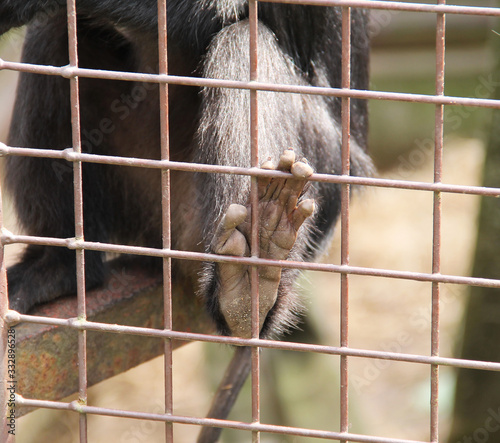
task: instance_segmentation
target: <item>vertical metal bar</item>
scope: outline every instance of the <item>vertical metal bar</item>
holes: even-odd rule
[[[444,96],[445,42],[445,15],[441,13],[437,15],[436,34],[436,95]],[[440,273],[442,202],[440,192],[435,192],[433,204],[433,232],[432,273]],[[432,442],[439,442],[439,365],[431,365],[431,385],[430,436]],[[444,105],[437,105],[435,115],[435,145],[434,168],[434,183],[440,183],[442,176],[443,142],[444,128],[443,120],[444,112]],[[440,314],[439,310],[440,296],[440,283],[432,283],[431,356],[439,356],[439,332]],[[445,4],[445,0],[438,0],[437,4]]]
[[[6,443],[15,443],[15,407],[12,403],[11,392],[13,396],[14,388],[17,392],[17,375],[15,371],[15,364],[13,367],[9,366],[9,325],[4,321],[8,310],[8,302],[7,279],[5,263],[5,253],[3,241],[0,245],[0,338],[0,381],[1,379],[0,394],[1,415],[2,424],[0,429],[2,441]],[[1,187],[0,188],[0,233],[3,233],[3,209]],[[10,355],[15,358],[15,336]]]
[[[351,7],[342,7],[342,89],[350,89],[351,65]],[[341,191],[341,265],[349,265],[349,220],[350,184],[342,184]],[[342,175],[350,175],[350,105],[351,101],[350,97],[342,97]],[[349,423],[348,402],[348,358],[345,356],[341,356],[340,369],[340,416],[341,432],[348,432]],[[348,318],[349,306],[348,299],[349,277],[347,274],[341,274],[341,327],[340,338],[342,347],[348,347]]]
[[[257,4],[257,0],[251,0],[249,4],[250,44],[250,80],[255,82],[258,78],[258,64],[257,35],[258,31]],[[251,166],[257,168],[259,163],[258,142],[258,108],[257,91],[250,89],[250,114]],[[251,197],[252,212],[251,217],[252,224],[251,241],[251,255],[255,257],[259,256],[258,213],[257,179],[252,176]],[[258,267],[252,267],[252,272],[256,278],[256,286],[252,285],[252,290],[258,291],[252,293],[252,336],[258,339],[260,331],[259,310],[258,283]]]
[[[249,5],[250,47],[250,81],[258,81],[258,4],[257,0],[250,0]],[[252,389],[252,420],[255,424],[260,422],[260,351],[258,347],[252,347],[252,375],[251,379]],[[251,163],[252,167],[259,167],[258,138],[258,100],[257,91],[251,89],[250,94],[250,126],[251,148]],[[251,181],[251,253],[252,257],[259,257],[259,231],[257,178],[252,176]],[[251,269],[252,318],[252,338],[258,338],[260,334],[259,284],[258,267],[254,266]],[[260,433],[256,431],[252,435],[252,439],[253,443],[260,443]]]
[[[74,200],[75,222],[75,239],[84,240],[83,205],[83,188],[82,165],[81,161],[74,161]],[[70,79],[71,118],[72,126],[72,142],[74,152],[81,153],[81,136],[79,90],[79,78],[75,76]],[[82,330],[78,332],[79,400],[82,405],[87,405],[87,367],[86,344],[86,331]],[[68,40],[70,67],[78,67],[77,32],[77,17],[75,0],[67,0]],[[78,303],[77,314],[79,319],[86,319],[85,284],[85,258],[83,249],[77,248],[75,252],[76,258],[77,296]],[[87,442],[87,419],[86,414],[80,412],[79,421],[79,427],[80,443]]]
[[[162,248],[171,250],[170,174],[170,170],[161,170],[162,210]],[[159,74],[168,74],[167,23],[167,11],[166,0],[158,0],[158,34],[159,68]],[[161,160],[169,160],[169,119],[168,96],[168,85],[164,83],[159,83],[160,107],[161,153]],[[173,348],[171,340],[166,339],[164,343],[164,373],[165,395],[165,414],[173,414]],[[163,289],[164,311],[164,329],[172,331],[172,299],[171,276],[171,258],[163,258]],[[172,422],[166,422],[165,427],[166,443],[174,443]]]

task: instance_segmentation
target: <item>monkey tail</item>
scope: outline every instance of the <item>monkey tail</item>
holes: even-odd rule
[[[228,367],[213,399],[207,418],[226,419],[234,404],[241,389],[247,378],[251,368],[251,347],[237,347],[233,357]],[[215,443],[219,438],[223,428],[211,427],[203,427],[198,437],[197,443]]]

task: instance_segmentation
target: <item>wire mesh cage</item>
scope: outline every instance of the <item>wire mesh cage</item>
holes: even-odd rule
[[[66,238],[23,234],[10,219],[12,202],[2,194],[1,278],[3,441],[34,441],[47,438],[85,442],[106,440],[118,441],[192,441],[202,426],[222,427],[224,441],[320,441],[384,442],[495,441],[500,427],[496,389],[500,359],[495,346],[499,277],[495,260],[499,237],[496,219],[500,186],[495,170],[499,72],[496,64],[499,7],[492,1],[433,2],[346,0],[287,0],[289,7],[336,8],[341,18],[341,84],[332,86],[267,82],[258,78],[259,5],[282,4],[275,0],[243,2],[249,25],[249,81],[180,75],[171,63],[183,51],[167,40],[167,15],[175,12],[169,1],[158,1],[158,72],[130,72],[108,59],[102,68],[80,66],[77,12],[83,14],[74,0],[37,5],[36,23],[45,23],[63,15],[67,20],[69,65],[19,62],[8,50],[24,35],[12,34],[1,49],[0,74],[21,73],[62,78],[69,83],[72,145],[65,148],[40,145],[23,147],[0,144],[2,157],[43,158],[56,176],[71,177],[75,232]],[[252,214],[256,214],[258,179],[291,177],[284,172],[259,168],[259,113],[263,94],[332,97],[340,104],[341,170],[334,173],[314,173],[307,179],[313,184],[340,187],[340,220],[330,248],[319,262],[219,255],[200,250],[185,250],[172,247],[172,215],[176,210],[188,214],[197,198],[186,192],[185,201],[172,203],[171,176],[192,178],[194,174],[248,176],[252,181]],[[83,165],[156,172],[160,178],[157,198],[162,230],[162,247],[87,240],[84,230],[85,198]],[[250,149],[245,154],[251,167],[179,161],[171,156],[169,135],[174,125],[185,124],[169,111],[169,95],[190,89],[187,108],[203,89],[248,90]],[[252,282],[252,332],[248,337],[218,335],[200,299],[189,284],[171,282],[179,263],[225,263],[250,266]],[[76,256],[76,296],[63,297],[23,315],[8,308],[7,254],[18,245],[62,247]],[[112,121],[102,117],[93,129],[81,125],[82,82],[95,81],[97,97],[112,80],[134,85],[127,96],[118,94],[109,106],[126,121],[127,131],[117,136],[119,141],[146,133],[139,115],[143,106],[157,105],[161,152],[153,157],[102,153],[96,148],[114,130]],[[299,286],[307,308],[301,329],[281,340],[260,338],[258,272],[261,266],[302,271]],[[204,418],[213,390],[212,381],[221,379],[229,347],[251,346],[251,379],[229,420]],[[370,103],[370,151],[379,172],[369,177],[351,175],[352,101]],[[351,59],[358,49],[352,42],[353,11],[364,9],[371,13],[367,31],[372,41],[371,90],[351,87]],[[85,259],[93,250],[108,256],[111,270],[104,286],[86,290]],[[117,256],[156,257],[163,266],[154,274]],[[11,109],[12,88],[5,89],[5,108]],[[254,246],[259,233],[254,223],[249,242]],[[159,359],[122,373],[161,354]],[[194,2],[211,9],[216,2]],[[135,123],[128,124],[128,115],[135,112]]]

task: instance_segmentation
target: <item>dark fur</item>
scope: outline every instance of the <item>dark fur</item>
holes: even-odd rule
[[[341,81],[341,12],[334,8],[263,4],[259,8],[259,79],[278,83],[340,87]],[[246,1],[240,0],[168,0],[169,68],[172,74],[248,80],[248,33]],[[248,91],[169,86],[171,160],[250,167]],[[88,164],[83,165],[85,240],[161,247],[160,171]],[[156,85],[80,78],[82,141],[84,152],[159,159],[159,105]],[[78,0],[79,61],[81,67],[136,72],[157,72],[157,0]],[[275,163],[284,149],[291,147],[320,173],[340,173],[340,99],[259,92],[259,147],[261,159],[273,158]],[[6,184],[12,194],[22,227],[31,235],[66,238],[74,236],[73,175],[69,163],[46,159],[8,157]],[[172,248],[181,250],[208,251],[219,219],[230,203],[247,204],[250,179],[228,175],[172,173]],[[9,140],[11,146],[63,149],[71,146],[69,82],[61,77],[21,74]],[[10,308],[25,312],[35,305],[76,291],[74,250],[29,245],[20,263],[8,269]],[[23,62],[59,66],[68,64],[65,0],[1,0],[0,5],[0,34],[29,22],[23,56]],[[319,209],[301,231],[289,258],[301,260],[314,258],[333,229],[340,210],[340,186],[319,184],[309,187],[305,197],[316,199]],[[230,333],[219,308],[216,266],[208,263],[204,269],[196,262],[174,261],[173,279],[187,288],[203,292],[208,308],[222,333]],[[274,335],[294,324],[299,304],[292,288],[297,272],[284,269],[276,303],[263,326],[262,336]],[[352,88],[368,89],[368,43],[365,12],[353,10],[352,43]],[[367,133],[367,102],[352,99],[351,146],[351,172],[356,175],[367,174],[371,165],[364,151]],[[225,419],[250,368],[249,350],[236,352],[233,368],[224,380],[234,387],[230,392],[222,386],[209,416]],[[89,289],[102,283],[106,275],[105,255],[86,250],[86,282]],[[215,442],[221,430],[204,430],[199,442]]]
[[[262,4],[259,10],[259,80],[281,83],[340,87],[341,78],[341,18],[339,9],[331,8]],[[248,33],[246,1],[172,0],[168,2],[169,64],[171,74],[248,80]],[[171,159],[249,167],[248,91],[170,86]],[[88,241],[113,242],[160,247],[160,180],[158,171],[83,164],[85,237]],[[86,152],[159,159],[159,126],[157,86],[153,85],[81,78],[82,145]],[[79,54],[81,67],[126,71],[157,72],[157,0],[79,0]],[[259,147],[261,159],[276,158],[289,146],[309,161],[318,173],[340,173],[340,99],[261,92],[259,96]],[[21,224],[29,234],[67,238],[74,236],[72,172],[66,163],[47,159],[8,157],[6,184],[14,199]],[[208,251],[214,227],[230,203],[247,203],[250,179],[228,175],[172,173],[173,249]],[[9,141],[12,146],[64,149],[71,146],[69,82],[61,77],[21,74]],[[76,290],[74,252],[58,248],[29,246],[21,262],[8,271],[11,307],[21,310]],[[49,2],[30,0],[4,0],[0,5],[0,33],[30,22],[23,55],[24,62],[60,66],[68,64],[65,1],[53,1],[50,11],[44,9]],[[333,228],[340,209],[339,186],[316,184],[306,193],[317,200],[319,208],[308,228],[302,229],[291,256],[299,260],[313,257]],[[365,12],[353,10],[352,87],[362,89],[368,88],[368,43]],[[367,121],[366,101],[353,100],[351,173],[364,175],[371,166],[365,152]],[[295,272],[285,271],[277,302],[264,326],[264,336],[292,323],[296,304],[292,291]],[[218,310],[217,283],[213,266],[206,266],[203,278],[207,305],[222,332],[229,332]],[[86,251],[86,280],[89,288],[101,284],[106,274],[103,253]],[[174,278],[190,281],[194,291],[199,287],[197,263],[175,262]]]

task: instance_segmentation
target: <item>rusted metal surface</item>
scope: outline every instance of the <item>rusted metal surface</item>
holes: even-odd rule
[[[436,96],[444,96],[445,70],[445,14],[438,13],[436,23],[436,57],[435,86]],[[432,270],[433,274],[439,274],[441,270],[442,209],[442,194],[439,190],[433,193],[433,229]],[[442,180],[443,164],[444,132],[444,105],[436,105],[435,114],[434,149],[434,182],[439,184]],[[430,387],[430,442],[438,442],[439,438],[439,365],[432,365],[430,369],[431,376]],[[431,356],[439,356],[440,348],[440,304],[441,286],[439,282],[432,282],[431,321]],[[439,5],[445,5],[445,0],[438,0]]]
[[[23,323],[16,326],[16,368],[18,375],[18,393],[27,398],[58,400],[78,391],[78,329],[31,323]],[[162,275],[153,275],[138,267],[126,267],[117,262],[113,266],[111,276],[104,287],[87,293],[87,316],[90,321],[108,324],[117,324],[163,330]],[[116,375],[163,353],[163,339],[158,337],[147,337],[128,334],[116,334],[87,331],[87,377],[89,386]],[[173,326],[178,331],[212,333],[213,324],[206,314],[201,300],[193,293],[182,293],[184,288],[174,288],[176,293],[173,309]],[[63,319],[75,318],[77,310],[77,299],[73,296],[67,296],[37,308],[33,315]],[[29,411],[25,408],[18,408],[17,414],[22,415]],[[174,341],[174,348],[186,342]]]
[[[342,85],[343,90],[350,90],[351,84],[351,7],[343,7],[342,12]],[[347,96],[341,99],[342,145],[341,150],[342,176],[350,176],[350,152],[351,132],[350,128],[351,116],[351,98]],[[351,187],[350,183],[342,183],[341,188],[341,227],[341,266],[349,266],[349,223]],[[349,430],[349,375],[348,356],[340,356],[340,431],[346,434]],[[340,313],[340,347],[349,347],[349,274],[341,274]]]
[[[239,81],[165,75],[146,74],[78,68],[58,67],[12,62],[0,59],[0,70],[7,69],[15,71],[49,75],[58,75],[69,78],[76,76],[89,78],[171,84],[206,87],[218,87],[250,90],[283,92],[338,97],[348,97],[362,99],[367,99],[450,105],[472,106],[499,109],[500,105],[498,100],[482,98],[428,95],[423,94],[357,90],[353,89],[345,90],[337,88],[277,84],[261,82]],[[500,16],[500,12],[495,8],[496,14],[484,14],[494,16]]]
[[[171,185],[169,169],[162,169],[161,174],[162,204],[162,248],[171,249]],[[170,140],[169,127],[168,84],[159,84],[160,112],[160,128],[161,160],[168,161],[170,157]],[[158,0],[158,30],[159,74],[168,74],[167,11],[166,0]],[[163,257],[163,309],[164,315],[163,324],[164,330],[172,330],[173,322],[172,303],[172,259],[168,257]],[[173,414],[173,391],[172,387],[173,379],[172,369],[173,365],[173,344],[171,340],[165,340],[163,349],[164,359],[165,414]],[[166,443],[174,443],[172,423],[166,423],[165,431]]]
[[[81,161],[74,161],[73,166],[74,208],[75,226],[75,238],[84,239],[83,202],[83,174]],[[78,343],[77,359],[79,403],[87,405],[88,376],[87,367],[87,331],[80,330],[77,337]],[[79,77],[70,77],[70,86],[72,140],[73,150],[77,153],[81,153],[81,137]],[[69,64],[70,68],[78,68],[77,17],[76,0],[67,0],[67,20],[68,34]],[[77,309],[79,318],[86,318],[85,264],[85,253],[83,249],[75,249],[76,261]],[[79,414],[79,430],[81,442],[87,442],[87,414]]]
[[[60,410],[78,411],[83,413],[123,418],[147,420],[202,426],[225,427],[231,429],[236,429],[257,432],[263,432],[284,435],[307,437],[347,442],[346,441],[365,443],[425,443],[427,442],[413,440],[378,437],[352,433],[343,433],[297,427],[281,426],[259,423],[248,423],[226,420],[212,419],[150,413],[134,411],[126,411],[100,407],[86,406],[80,406],[75,402],[68,403],[33,400],[28,400],[20,398],[19,404],[25,406],[41,407]]]
[[[249,76],[251,82],[258,82],[258,0],[249,0],[249,17],[250,37],[249,45],[250,69]],[[260,351],[259,347],[252,347],[251,352],[251,359],[252,363],[251,371],[252,424],[259,424],[261,415],[260,400]],[[250,94],[250,163],[253,168],[258,168],[260,164],[259,154],[258,133],[258,93],[254,89]],[[256,177],[252,177],[250,193],[251,211],[251,256],[258,259],[260,248],[258,199],[258,186]],[[258,338],[260,333],[259,298],[259,275],[257,266],[251,266],[250,271],[251,301],[251,335],[254,339]],[[252,435],[252,443],[260,443],[260,432],[254,431]]]
[[[423,355],[362,349],[351,347],[341,347],[257,339],[247,339],[235,337],[214,335],[208,335],[204,333],[172,331],[142,327],[129,326],[121,324],[114,324],[89,321],[81,321],[75,318],[63,319],[30,315],[22,315],[9,311],[6,316],[7,323],[14,324],[21,321],[26,323],[58,326],[76,329],[85,329],[89,331],[107,332],[119,334],[132,334],[147,337],[167,338],[179,341],[194,341],[224,344],[238,346],[256,346],[268,349],[277,349],[289,351],[319,353],[318,354],[358,357],[413,363],[495,371],[500,372],[500,363],[485,361],[480,361],[443,357],[436,357]]]
[[[167,169],[179,171],[244,175],[253,177],[284,178],[292,175],[285,172],[255,168],[248,168],[190,163],[109,156],[82,153],[78,155],[69,149],[63,151],[57,150],[10,147],[0,142],[0,156],[11,155],[72,160],[81,160],[85,162],[113,165],[159,169]],[[462,194],[491,196],[495,197],[500,195],[500,188],[440,183],[421,182],[396,179],[384,179],[372,177],[361,177],[341,175],[322,174],[314,173],[308,179],[309,181],[327,183],[348,183],[354,185],[436,192],[437,191]],[[495,99],[495,107],[500,108],[500,101]]]
[[[277,260],[248,257],[227,256],[187,251],[171,250],[164,250],[151,248],[79,241],[72,239],[63,239],[18,235],[5,232],[1,239],[6,244],[18,243],[66,247],[77,243],[81,247],[90,250],[117,253],[143,255],[158,257],[166,256],[179,259],[243,264],[252,266],[256,265],[305,270],[312,270],[336,273],[393,278],[426,282],[436,282],[500,288],[500,280],[495,279],[459,276],[455,275],[439,274],[371,268],[357,266],[320,263],[301,262],[290,260]],[[498,191],[494,195],[500,196]]]

